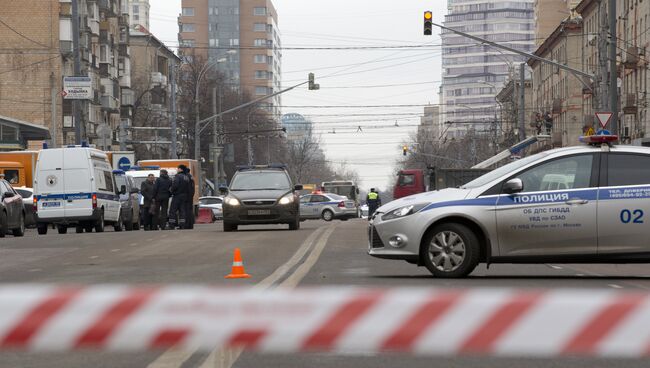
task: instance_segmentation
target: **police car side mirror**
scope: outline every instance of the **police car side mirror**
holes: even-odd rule
[[[303,185],[299,184],[297,185],[295,185],[294,189],[295,191],[299,191],[303,190]]]
[[[506,182],[503,186],[503,187],[502,191],[507,194],[512,194],[521,192],[524,189],[522,180],[518,178],[514,178]]]
[[[13,192],[8,191],[3,194],[2,199],[9,198],[13,197],[14,196]]]

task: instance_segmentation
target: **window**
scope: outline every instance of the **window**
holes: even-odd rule
[[[313,203],[328,202],[328,198],[324,196],[320,195],[312,195],[311,198],[311,202]]]
[[[133,5],[133,13],[139,13],[139,5]]]
[[[209,46],[212,47],[218,47],[219,45],[219,40],[217,39],[209,39]]]
[[[18,170],[5,170],[4,172],[5,176],[5,180],[6,180],[11,184],[17,184],[19,181],[19,174]]]
[[[134,16],[133,14],[133,19],[136,21],[140,20],[139,19],[139,15],[135,14]]]
[[[194,16],[195,14],[195,9],[193,8],[188,8],[184,7],[183,9],[182,7],[182,15],[185,16]]]
[[[641,185],[646,185],[650,184],[650,156],[638,154],[608,154],[608,186]]]
[[[398,185],[401,186],[413,185],[415,182],[415,175],[413,174],[403,174],[399,176],[399,180]]]
[[[218,29],[218,24],[216,23],[210,23],[209,26],[209,31],[212,32],[216,32]]]
[[[255,79],[267,79],[267,72],[264,70],[256,70],[255,73]]]
[[[195,32],[195,24],[182,24],[181,27],[181,32]]]
[[[266,23],[255,23],[254,26],[254,31],[259,32],[265,32],[266,30]]]
[[[266,95],[267,93],[267,87],[256,86],[255,89],[255,94],[258,95]]]
[[[254,63],[262,64],[266,63],[266,55],[255,55],[254,58]]]
[[[266,39],[255,39],[254,42],[254,46],[265,46],[266,44]]]
[[[239,39],[237,38],[235,39],[231,39],[229,40],[230,44],[230,46],[238,46],[239,44]]]
[[[262,16],[266,15],[267,11],[266,12],[266,7],[255,7],[254,10],[254,15],[258,16]]]
[[[219,14],[218,9],[218,7],[212,7],[210,8],[209,9],[209,15],[217,15]]]
[[[523,181],[523,192],[549,191],[582,188],[586,188],[590,186],[593,156],[592,154],[566,157],[554,160],[534,167],[516,176]]]
[[[193,39],[185,39],[181,41],[181,46],[184,47],[194,47],[195,45],[195,40]]]
[[[309,203],[311,198],[311,195],[307,195],[300,198],[300,203]]]

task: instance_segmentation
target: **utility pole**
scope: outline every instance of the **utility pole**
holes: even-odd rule
[[[171,129],[171,159],[178,159],[177,150],[177,114],[176,87],[176,83],[175,72],[176,64],[173,58],[170,61],[171,96],[171,123],[170,121]]]
[[[51,147],[56,149],[57,139],[57,131],[58,133],[57,124],[57,97],[58,95],[56,87],[56,82],[54,73],[51,73],[50,77],[51,93],[51,126],[50,130],[51,138]]]
[[[72,14],[72,30],[73,44],[74,66],[74,76],[79,77],[81,74],[80,47],[79,32],[80,34],[78,4],[78,0],[71,0]],[[75,128],[75,144],[80,145],[82,141],[83,128],[82,113],[79,100],[73,99],[72,103]]]
[[[618,135],[618,83],[617,60],[617,19],[616,0],[609,0],[609,8],[608,12],[609,20],[609,73],[610,71],[609,90],[608,92],[610,100],[609,102],[612,115],[610,122],[610,130],[614,135]]]
[[[215,194],[218,188],[219,172],[219,162],[220,154],[218,154],[219,147],[218,146],[218,129],[216,120],[219,118],[215,116],[215,121],[212,126],[213,140],[212,149],[211,149],[213,164],[213,181]],[[218,87],[214,87],[212,91],[212,105],[213,115],[217,116],[218,112],[218,108],[217,106],[219,98],[218,95]]]
[[[522,141],[526,138],[525,129],[525,67],[526,63],[521,63],[520,66],[519,96],[518,112],[519,118],[518,117],[519,123],[519,140]]]
[[[600,26],[600,32],[598,42],[599,81],[599,97],[596,102],[595,111],[606,111],[610,110],[609,101],[607,97],[608,84],[608,80],[607,76],[609,72],[607,62],[607,40],[608,36],[607,27],[607,18],[605,1],[599,3],[600,19],[599,18]]]

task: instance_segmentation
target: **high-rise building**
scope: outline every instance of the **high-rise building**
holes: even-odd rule
[[[287,141],[292,142],[309,141],[312,137],[312,122],[308,120],[300,114],[296,113],[290,113],[284,114],[281,118],[281,123],[286,132]]]
[[[132,27],[136,27],[141,26],[148,30],[150,26],[150,4],[149,0],[128,0],[129,5],[130,9],[130,23]]]
[[[278,26],[278,16],[271,0],[182,0],[182,11],[179,21],[180,26],[179,39],[182,55],[187,58],[199,58],[214,64],[216,69],[223,74],[228,84],[248,93],[253,99],[281,90],[281,38]],[[279,117],[280,95],[259,106],[264,107],[276,117]]]
[[[580,1],[578,0],[535,0],[534,9],[535,31],[535,42],[537,46],[542,44],[560,24],[564,20],[571,17],[574,9]]]
[[[468,129],[474,129],[479,133],[486,131],[495,118],[496,106],[495,97],[508,77],[518,71],[519,63],[524,62],[526,58],[473,40],[448,31],[442,31],[443,66],[442,98],[443,120],[447,137],[461,137]],[[502,0],[448,0],[448,13],[445,17],[444,26],[461,31],[526,52],[532,52],[535,48],[533,6],[535,0],[506,1]]]

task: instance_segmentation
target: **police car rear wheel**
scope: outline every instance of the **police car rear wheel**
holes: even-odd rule
[[[452,278],[463,277],[472,272],[478,263],[479,257],[479,243],[477,237],[470,229],[463,225],[450,223],[437,226],[427,234],[425,241],[425,248],[423,254],[423,261],[428,270],[436,277]]]
[[[95,228],[95,232],[100,233],[100,232],[104,232],[105,223],[104,222],[104,216],[103,211],[100,215],[99,219],[96,222],[94,228]]]

